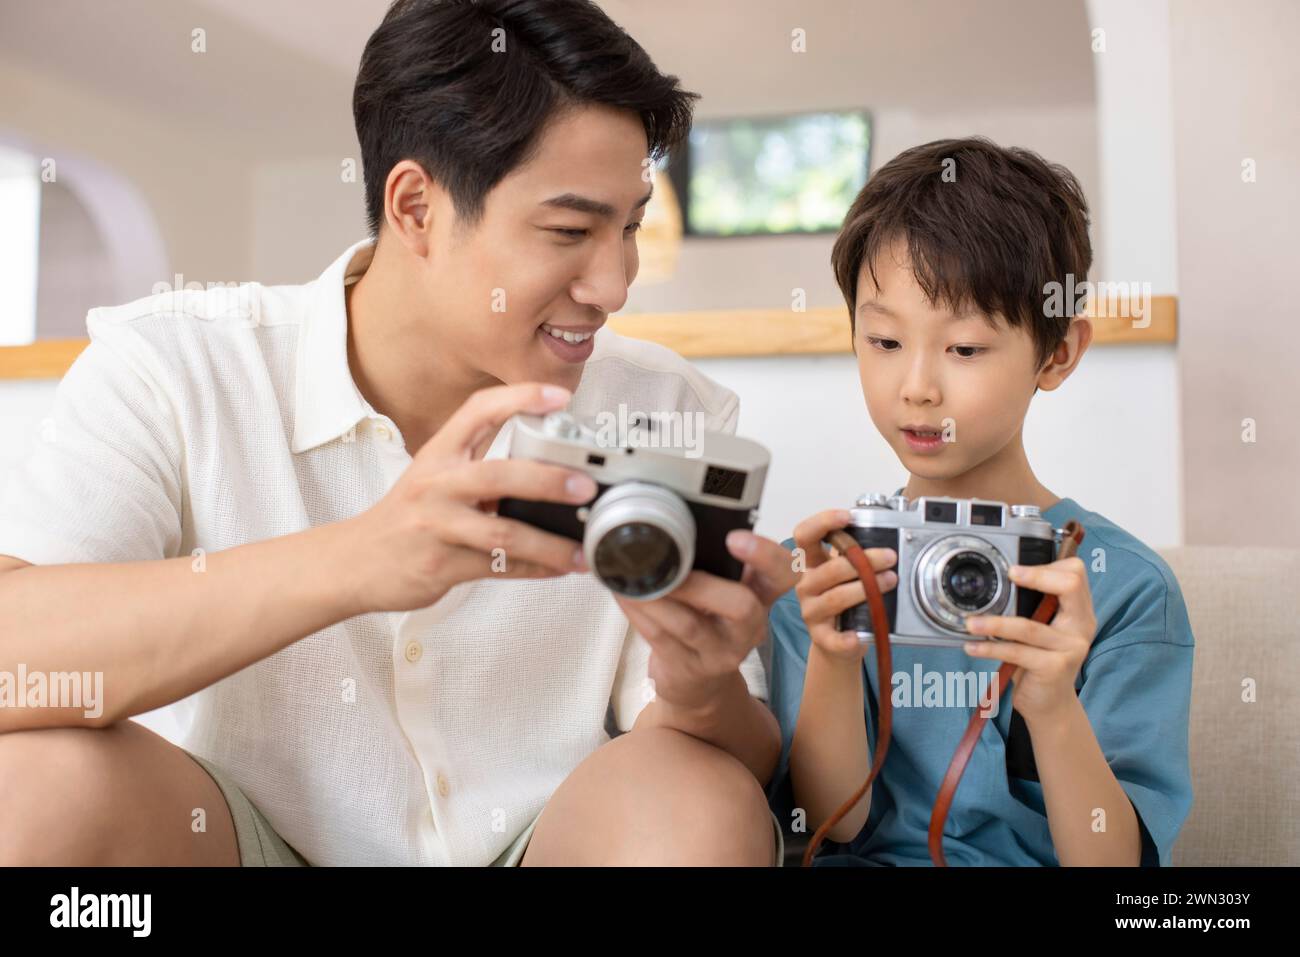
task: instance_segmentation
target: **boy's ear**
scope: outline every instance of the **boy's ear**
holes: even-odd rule
[[[1072,321],[1063,339],[1057,346],[1040,371],[1036,381],[1037,387],[1050,392],[1059,387],[1074,370],[1092,340],[1093,328],[1090,319],[1076,316]]]

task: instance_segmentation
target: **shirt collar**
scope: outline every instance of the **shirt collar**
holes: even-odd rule
[[[312,283],[297,345],[295,387],[295,415],[291,452],[301,453],[347,433],[360,419],[376,413],[356,387],[348,362],[347,347],[347,317],[345,295],[347,281],[364,273],[372,261],[375,250],[375,240],[367,238],[349,247]]]

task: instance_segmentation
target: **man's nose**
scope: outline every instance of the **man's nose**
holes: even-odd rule
[[[629,285],[625,247],[620,236],[612,242],[606,242],[597,250],[583,276],[574,282],[571,288],[571,295],[575,302],[596,307],[608,315],[616,312],[626,304]]]

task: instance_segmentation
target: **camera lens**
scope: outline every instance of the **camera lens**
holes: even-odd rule
[[[940,537],[926,544],[920,551],[913,567],[914,592],[917,608],[929,623],[947,631],[965,635],[964,619],[971,614],[1002,614],[1008,602],[1011,590],[1007,560],[992,543],[976,535],[959,534]]]
[[[681,554],[670,536],[663,529],[641,522],[634,522],[616,527],[601,539],[595,549],[595,558],[591,569],[612,590],[630,597],[641,597],[661,591],[675,579],[681,567]]]
[[[941,577],[941,585],[950,600],[959,608],[970,611],[981,609],[990,603],[998,590],[996,574],[991,562],[983,555],[968,551],[960,553],[949,560]]]
[[[685,578],[693,566],[696,528],[690,511],[683,500],[667,488],[643,482],[628,482],[611,488],[592,505],[586,524],[584,550],[590,567],[606,587],[628,598],[639,600],[650,600],[669,593]]]

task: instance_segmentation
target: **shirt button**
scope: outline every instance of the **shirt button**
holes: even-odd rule
[[[376,426],[375,431],[379,438],[384,441],[389,441],[392,437],[392,432],[387,426],[381,423]]]
[[[406,645],[405,652],[406,659],[411,663],[415,663],[419,661],[422,656],[422,644],[418,641],[412,640]]]
[[[437,778],[437,788],[440,796],[445,797],[449,794],[450,787],[449,782],[443,774],[439,774]]]

